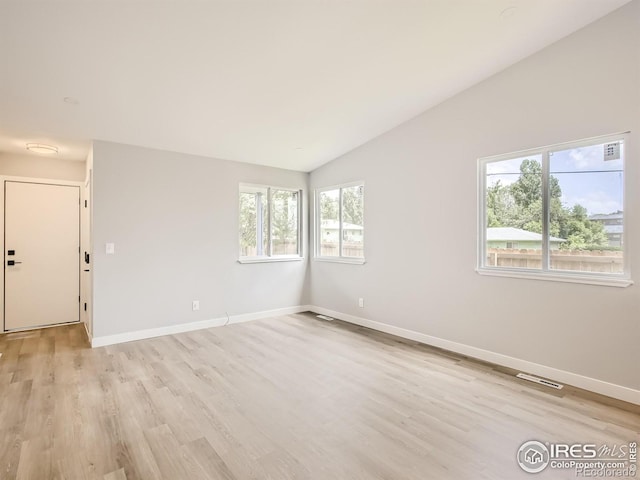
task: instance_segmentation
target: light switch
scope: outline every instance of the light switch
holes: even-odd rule
[[[115,253],[115,244],[113,243],[106,243],[106,254],[110,255]]]

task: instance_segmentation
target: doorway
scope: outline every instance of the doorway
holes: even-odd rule
[[[80,321],[80,185],[64,182],[55,182],[16,180],[4,180],[4,320],[4,331],[19,330]]]

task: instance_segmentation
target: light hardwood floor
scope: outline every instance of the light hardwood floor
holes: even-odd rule
[[[507,371],[418,344],[340,322],[324,322],[306,313],[94,349],[88,348],[81,324],[0,336],[0,479],[103,479],[107,480],[288,479],[456,479],[575,478],[573,471],[545,471],[535,476],[521,472],[514,459],[518,448],[526,440],[620,444],[639,439],[640,417],[637,408],[601,403],[602,398],[570,389],[557,392],[516,380]]]

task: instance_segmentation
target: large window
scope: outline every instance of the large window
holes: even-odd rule
[[[360,263],[364,262],[364,186],[362,182],[352,184],[325,188],[316,190],[316,258],[319,259]]]
[[[301,258],[301,229],[300,225],[301,199],[301,191],[274,187],[240,184],[239,200],[240,260],[244,262],[295,259]]]
[[[617,135],[535,149],[530,151],[479,159],[480,222],[479,273],[554,279],[555,280],[625,286],[630,284],[628,264],[625,253],[624,209],[624,171],[625,135]]]

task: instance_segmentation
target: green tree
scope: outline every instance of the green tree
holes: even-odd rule
[[[520,205],[527,206],[534,202],[542,198],[542,167],[539,161],[529,159],[525,159],[521,164],[520,169],[521,174],[518,180],[512,186],[512,192],[516,201]],[[562,194],[558,179],[552,175],[550,177],[550,197],[559,199]]]
[[[363,205],[363,186],[346,187],[342,191],[342,206],[343,222],[362,226],[364,214]]]
[[[539,161],[526,159],[521,163],[520,170],[521,174],[517,181],[512,184],[510,189],[519,211],[515,215],[517,219],[518,227],[530,231],[541,233],[542,229],[542,167]],[[552,232],[561,230],[560,224],[563,216],[560,212],[562,207],[560,198],[562,194],[558,179],[552,175],[549,180],[551,202],[550,207],[550,228]]]
[[[520,175],[517,181],[509,186],[504,186],[499,181],[494,185],[487,188],[487,227],[512,227],[542,234],[542,166],[537,160],[525,159],[520,166]],[[565,249],[594,249],[608,245],[608,239],[603,224],[589,220],[586,208],[577,204],[570,208],[563,206],[561,201],[562,191],[557,178],[551,175],[549,179],[550,196],[549,213],[549,235],[567,240],[561,247]]]
[[[295,253],[295,250],[288,251],[297,244],[297,229],[298,193],[282,190],[272,190],[271,206],[272,218],[271,224],[272,230],[272,248],[274,254],[278,254]]]
[[[252,193],[240,192],[239,218],[240,238],[240,244],[243,255],[254,255],[257,244],[257,240],[256,223],[257,219],[256,202],[256,196]]]
[[[339,190],[334,191],[324,192],[320,193],[320,208],[321,218],[325,220],[328,219],[338,219],[339,211]]]
[[[508,186],[503,186],[499,179],[495,184],[487,189],[487,223],[488,227],[500,227],[505,226],[510,223],[511,218],[511,214],[515,209],[515,202]]]
[[[363,201],[363,190],[362,186],[355,186],[351,187],[346,187],[342,189],[342,221],[356,225],[363,225],[364,214]],[[340,198],[339,189],[333,191],[323,192],[320,196],[320,211],[322,219],[332,219],[339,220]]]
[[[563,238],[569,240],[561,246],[564,249],[575,249],[579,250],[588,249],[596,249],[600,247],[608,245],[608,238],[603,225],[599,222],[593,222],[588,219],[587,210],[583,206],[576,204],[568,213],[564,227]]]

